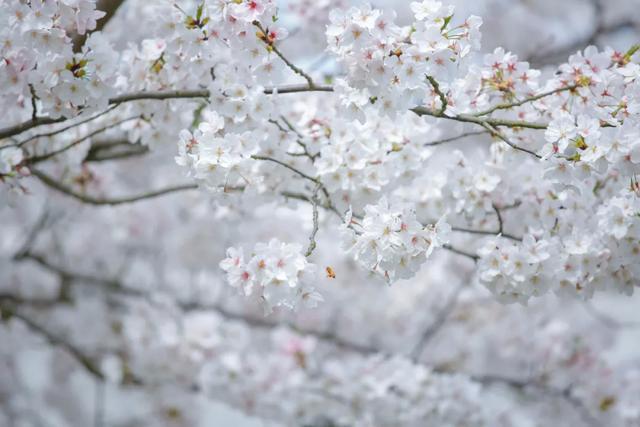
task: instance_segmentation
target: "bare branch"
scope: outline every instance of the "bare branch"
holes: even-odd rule
[[[500,229],[495,231],[483,230],[472,229],[460,227],[452,227],[451,230],[456,232],[460,232],[479,235],[496,236],[500,236],[515,241],[522,242],[522,238],[507,233],[503,233]]]
[[[280,160],[271,157],[258,155],[254,155],[250,157],[255,160],[269,161],[280,165],[294,172],[300,176],[317,184],[320,183],[319,179],[311,176],[288,164]]]
[[[479,125],[486,123],[492,126],[499,127],[522,128],[541,130],[545,130],[548,125],[544,123],[540,123],[512,120],[498,119],[492,118],[484,120],[472,115],[461,114],[453,116],[451,116],[444,114],[440,114],[436,111],[431,110],[425,107],[415,107],[416,108],[409,110],[420,116],[424,116],[425,115],[459,122],[472,123]]]
[[[514,149],[528,154],[533,156],[539,159],[542,159],[542,157],[533,151],[519,146],[510,141],[508,138],[487,121],[484,121],[480,124],[492,133],[492,135],[497,137],[503,141],[508,145]]]
[[[481,116],[488,115],[498,110],[506,109],[510,109],[516,107],[542,99],[549,96],[567,91],[571,91],[575,90],[579,86],[575,85],[571,85],[552,90],[528,97],[516,102],[499,104],[493,107],[483,111],[473,114],[478,117]]]
[[[487,131],[475,131],[471,132],[467,132],[457,136],[453,137],[446,138],[430,142],[423,144],[425,146],[435,146],[440,145],[451,142],[458,141],[458,140],[472,136],[477,136],[486,134],[490,133]]]
[[[315,188],[313,194],[309,200],[312,205],[312,209],[313,211],[312,215],[313,225],[312,232],[309,238],[309,245],[307,250],[304,257],[309,257],[315,249],[317,245],[315,238],[319,228],[318,219],[318,206],[319,202],[318,197],[318,193],[322,186],[319,182]]]
[[[37,117],[36,119],[32,119],[16,125],[0,129],[0,139],[4,139],[21,133],[38,126],[62,122],[68,119],[61,117],[57,118],[43,117]]]
[[[95,143],[90,148],[83,162],[98,162],[122,159],[143,155],[150,151],[148,146],[137,143],[132,143],[127,140],[108,140]]]

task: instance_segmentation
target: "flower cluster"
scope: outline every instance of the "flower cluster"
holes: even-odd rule
[[[4,94],[24,99],[35,98],[34,102],[41,112],[55,118],[62,116],[71,117],[82,111],[105,108],[115,81],[118,56],[104,36],[98,33],[90,35],[80,52],[73,52],[69,35],[74,31],[81,34],[96,27],[96,20],[105,14],[95,10],[95,0],[80,0],[65,2],[57,1],[35,2],[4,2],[0,7],[0,16],[8,21],[1,24],[0,37],[3,41],[0,53],[3,58],[0,68],[0,78]]]
[[[373,117],[368,117],[364,123],[336,120],[329,121],[318,120],[311,126],[310,133],[314,138],[315,145],[320,145],[319,157],[315,163],[319,176],[323,181],[330,192],[348,199],[355,206],[359,207],[367,200],[371,201],[379,198],[378,193],[396,186],[400,180],[418,172],[430,155],[429,151],[420,146],[432,128],[410,112],[398,116],[395,124],[378,121]]]
[[[577,88],[550,105],[565,107],[551,110],[551,119],[545,133],[546,144],[542,151],[543,156],[550,159],[548,171],[549,180],[583,189],[585,183],[592,184],[593,179],[602,179],[611,174],[631,176],[640,172],[640,134],[637,129],[640,106],[640,77],[637,64],[631,61],[639,47],[634,47],[625,53],[608,49],[601,52],[592,46],[570,57],[568,63],[560,66],[557,81],[573,84]]]
[[[220,266],[227,274],[229,284],[245,296],[258,295],[262,301],[266,313],[270,313],[274,307],[283,306],[290,309],[295,309],[299,306],[314,307],[323,300],[321,295],[311,286],[304,283],[312,281],[316,265],[310,264],[301,252],[302,246],[295,244],[289,244],[273,239],[268,244],[260,243],[256,244],[250,258],[246,262],[242,249],[231,248],[227,249],[227,258],[220,262]]]
[[[538,236],[526,235],[521,243],[501,238],[489,239],[479,252],[478,278],[500,301],[525,303],[533,296],[541,296],[550,289],[559,295],[587,299],[592,297],[596,291],[613,290],[627,294],[632,294],[640,271],[634,259],[640,254],[640,200],[632,191],[625,191],[599,207],[595,216],[575,207],[558,211],[553,207],[570,201],[565,195],[561,201],[544,204],[546,211],[553,212],[554,226],[550,232]]]
[[[203,120],[193,134],[187,130],[182,130],[180,134],[179,151],[176,161],[179,165],[189,167],[190,172],[194,177],[213,189],[225,189],[233,186],[247,174],[242,172],[247,169],[247,164],[250,160],[251,155],[257,151],[258,146],[250,132],[241,135],[233,134],[221,135],[226,122],[214,111],[204,111]]]
[[[384,113],[393,116],[399,111],[423,104],[431,104],[445,109],[440,94],[455,77],[461,60],[479,46],[481,20],[473,15],[457,27],[452,24],[453,6],[445,6],[439,1],[425,0],[421,3],[415,2],[411,4],[416,20],[410,27],[401,27],[393,23],[395,16],[367,6],[351,8],[345,12],[333,11],[330,15],[331,24],[327,28],[328,49],[337,56],[347,70],[346,84],[348,88],[339,92],[346,109],[357,114],[371,104]]]
[[[424,225],[417,221],[415,211],[409,206],[389,203],[384,196],[374,205],[368,205],[364,208],[365,214],[361,221],[354,219],[352,213],[348,211],[343,228],[343,244],[362,266],[383,276],[389,282],[412,277],[431,254],[435,248],[441,247],[448,242],[450,227],[442,218],[435,224]]]

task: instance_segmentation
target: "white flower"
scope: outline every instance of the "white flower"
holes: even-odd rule
[[[424,226],[418,222],[414,211],[406,206],[390,204],[384,196],[374,205],[366,205],[365,210],[365,215],[354,233],[345,233],[344,238],[349,241],[344,243],[364,267],[377,272],[391,282],[399,279],[413,276],[419,267],[429,256],[435,248],[440,247],[448,241],[448,235],[450,228],[443,218],[437,224]]]
[[[322,296],[306,283],[310,281],[315,273],[315,266],[309,262],[301,253],[302,249],[301,245],[284,243],[272,238],[267,244],[261,243],[256,244],[250,259],[245,263],[243,251],[231,247],[227,251],[227,258],[221,261],[220,266],[227,273],[228,283],[246,296],[251,295],[254,291],[260,296],[266,313],[270,313],[273,307],[282,306],[295,311],[301,303],[307,307],[314,307],[323,300]]]
[[[10,146],[8,147],[0,147],[0,174],[8,174],[13,171],[16,165],[20,164],[23,159],[23,151],[17,147]]]

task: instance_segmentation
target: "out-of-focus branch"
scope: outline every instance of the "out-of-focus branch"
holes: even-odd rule
[[[452,231],[479,235],[496,236],[500,235],[505,238],[516,241],[522,242],[522,238],[515,236],[511,234],[502,232],[502,224],[500,224],[500,228],[494,231],[484,230],[471,229],[459,227],[452,227]]]
[[[107,198],[100,198],[83,194],[76,191],[66,186],[40,171],[32,168],[30,173],[36,177],[44,184],[51,188],[74,198],[84,203],[95,205],[111,205],[111,206],[135,202],[143,200],[157,197],[172,193],[189,190],[198,189],[198,184],[186,184],[174,186],[158,190],[149,191],[138,195],[121,197]]]
[[[595,45],[601,37],[616,33],[628,29],[640,29],[640,23],[631,19],[626,18],[612,24],[605,23],[604,0],[591,0],[594,12],[595,21],[590,32],[583,37],[570,44],[556,48],[546,52],[543,50],[528,57],[527,61],[531,63],[534,67],[540,67],[553,64],[562,61],[566,61],[569,56],[591,45]]]
[[[16,254],[14,258],[16,261],[31,260],[47,270],[57,275],[62,279],[65,279],[94,284],[108,289],[117,290],[121,290],[123,287],[117,280],[104,278],[84,273],[69,270],[64,267],[56,265],[51,262],[41,255],[40,255],[28,251]]]
[[[308,257],[312,254],[315,249],[317,245],[315,238],[319,228],[318,217],[318,208],[319,202],[318,197],[318,193],[322,186],[319,182],[315,188],[313,194],[309,200],[312,205],[312,219],[313,223],[312,227],[312,231],[309,238],[309,245],[307,250],[304,256]]]
[[[452,142],[458,141],[458,140],[473,136],[477,136],[486,134],[490,133],[487,131],[471,131],[473,132],[468,132],[461,134],[457,136],[445,138],[422,144],[425,146],[436,146]]]
[[[447,244],[448,245],[443,245],[443,249],[444,249],[453,253],[463,256],[472,260],[476,263],[480,258],[478,255],[459,249]]]
[[[0,308],[2,312],[3,318],[15,318],[21,320],[30,329],[43,337],[52,345],[61,348],[71,356],[86,369],[86,371],[99,380],[104,380],[105,378],[98,365],[91,357],[87,356],[84,352],[68,341],[49,330],[32,319],[18,308],[18,304],[20,301],[13,298],[0,297]]]
[[[411,357],[417,364],[425,348],[428,343],[442,327],[451,313],[455,308],[459,295],[462,290],[463,286],[458,286],[452,293],[445,305],[434,320],[424,331],[421,335],[419,341],[411,352]]]
[[[144,155],[150,151],[147,146],[137,143],[132,143],[125,139],[121,140],[110,140],[97,142],[92,145],[85,157],[84,162],[98,162],[122,159]]]

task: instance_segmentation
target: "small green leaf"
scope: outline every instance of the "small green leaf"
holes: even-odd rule
[[[448,26],[452,19],[453,17],[453,13],[452,15],[445,17],[444,20],[442,27],[441,26],[441,31],[445,29]]]

